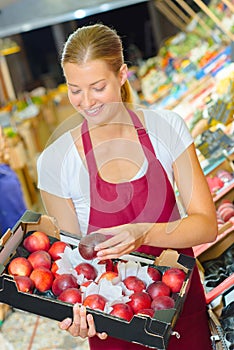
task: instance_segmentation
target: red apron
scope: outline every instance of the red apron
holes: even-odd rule
[[[116,184],[110,183],[102,179],[99,175],[95,159],[89,132],[87,121],[84,121],[82,125],[82,138],[90,179],[90,213],[88,231],[89,233],[101,228],[106,228],[128,223],[150,222],[152,223],[173,221],[179,219],[180,217],[173,189],[165,171],[155,154],[154,150],[149,137],[138,117],[131,111],[129,111],[131,117],[147,160],[148,162],[148,167],[145,175],[133,181]],[[187,297],[180,317],[176,324],[175,330],[180,333],[180,339],[171,336],[167,350],[211,350],[210,334],[208,326],[204,291],[202,286],[197,268],[195,268],[192,278],[190,289]],[[146,347],[117,339],[109,337],[104,341],[95,336],[89,340],[91,350],[141,350],[146,349]],[[159,256],[164,249],[144,245],[137,250],[155,256]],[[193,256],[193,250],[189,248],[187,249],[179,249],[177,252]]]

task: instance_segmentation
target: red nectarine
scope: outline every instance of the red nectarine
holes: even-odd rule
[[[59,300],[73,304],[77,303],[81,303],[82,299],[82,295],[81,291],[77,288],[67,288],[69,289],[65,289],[58,297],[58,301]]]
[[[30,278],[34,281],[35,287],[38,291],[43,292],[47,291],[51,289],[54,278],[53,273],[48,269],[44,267],[38,267],[31,272]]]
[[[107,302],[106,298],[101,295],[97,294],[91,294],[87,296],[83,302],[83,305],[89,307],[93,309],[104,310],[106,302]]]
[[[91,264],[84,262],[80,263],[75,267],[75,269],[78,274],[78,275],[83,274],[86,279],[89,280],[94,280],[97,276],[97,272],[95,268]]]
[[[128,276],[122,281],[129,290],[133,290],[135,292],[143,291],[146,287],[145,283],[139,278],[136,276]]]
[[[113,308],[109,315],[111,315],[124,319],[128,321],[130,321],[134,315],[132,308],[131,309],[130,305],[123,303],[119,303],[112,305],[112,309]]]
[[[169,309],[174,307],[175,303],[173,299],[169,296],[161,295],[163,296],[159,296],[155,298],[154,298],[151,304],[151,307],[154,311],[159,310]]]
[[[131,307],[135,314],[136,313],[141,309],[146,309],[150,308],[152,300],[149,294],[143,291],[139,291],[141,292],[137,292],[133,293],[130,297],[130,300],[127,304],[131,306]]]
[[[160,281],[156,281],[154,282],[153,282],[147,287],[146,292],[150,295],[152,299],[157,298],[155,297],[163,295],[170,296],[171,292],[171,290],[164,282]]]
[[[8,266],[8,272],[10,275],[19,276],[30,276],[31,272],[32,272],[33,268],[30,262],[27,258],[23,257],[16,257],[11,260]]]
[[[62,275],[58,275],[54,280],[52,286],[52,292],[57,296],[58,296],[65,290],[69,288],[78,288],[78,284],[75,277],[73,275],[69,274],[60,274]]]
[[[84,259],[89,260],[90,260],[96,257],[97,253],[94,249],[97,244],[104,242],[107,238],[107,236],[103,234],[96,232],[97,233],[92,233],[82,237],[79,243],[78,248],[80,254]]]
[[[62,241],[54,241],[56,242],[52,243],[48,251],[51,257],[54,261],[61,258],[60,254],[63,253],[66,247],[71,247],[70,244],[66,243]]]
[[[153,281],[160,281],[162,277],[162,274],[156,267],[150,266],[149,265],[147,271],[149,276],[150,276]]]
[[[141,309],[136,313],[139,314],[146,315],[151,317],[151,319],[154,315],[154,310],[152,308],[149,308],[145,309]]]
[[[48,251],[50,247],[50,242],[49,238],[46,234],[46,233],[38,231],[35,231],[30,235],[26,237],[23,241],[23,245],[25,249],[26,249],[30,252],[33,252],[39,250],[43,250]]]
[[[111,281],[115,278],[118,277],[118,273],[113,271],[107,271],[103,273],[102,273],[98,280],[98,282],[103,279],[105,278],[106,279],[110,281]]]
[[[169,287],[173,293],[175,293],[179,292],[181,288],[186,276],[185,272],[181,269],[177,268],[169,268],[169,269],[165,271],[162,277],[162,281]]]
[[[30,262],[34,269],[38,267],[42,267],[43,266],[49,269],[51,268],[51,257],[47,251],[42,250],[38,250],[30,254],[28,257],[29,262]]]
[[[34,283],[32,279],[30,277],[26,276],[14,276],[14,280],[16,281],[17,287],[19,291],[24,292],[32,293],[32,292],[34,288]]]

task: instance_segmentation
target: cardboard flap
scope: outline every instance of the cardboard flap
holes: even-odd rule
[[[0,255],[0,261],[1,271],[3,265],[6,265],[7,261],[11,258],[12,254],[14,254],[16,250],[23,238],[24,234],[24,233],[21,226],[19,226],[17,230],[13,233],[1,248]]]
[[[33,223],[29,222],[27,224],[27,231],[43,231],[48,235],[52,237],[54,237],[60,240],[60,230],[57,223],[56,219],[53,217],[52,217],[45,215],[41,215],[39,221]]]
[[[184,266],[178,262],[179,257],[180,255],[176,250],[170,249],[166,249],[159,255],[161,256],[156,257],[154,264],[158,266],[167,266],[176,267],[182,269],[186,274],[188,271],[188,269]]]
[[[6,243],[8,241],[12,234],[12,232],[9,228],[1,238],[0,241],[0,249],[2,249],[2,248]]]

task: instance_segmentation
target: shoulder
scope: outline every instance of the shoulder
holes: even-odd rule
[[[181,116],[175,112],[170,110],[162,109],[158,109],[156,110],[148,108],[150,109],[142,109],[142,111],[144,115],[145,122],[150,126],[159,128],[159,129],[167,127],[167,128],[182,127],[187,128],[187,126],[185,122]]]
[[[185,134],[192,139],[190,132],[186,123],[182,117],[174,111],[163,109],[156,109],[158,110],[150,109],[146,109],[141,111],[144,115],[145,125],[149,132],[159,135],[168,137],[172,135],[177,135],[184,136]]]
[[[52,143],[45,148],[39,156],[37,162],[39,168],[43,163],[43,167],[47,165],[49,166],[53,165],[53,167],[55,163],[59,163],[63,162],[66,156],[70,153],[74,146],[74,142],[70,132],[66,132],[57,139]]]
[[[182,117],[176,113],[170,110],[153,110],[147,109],[143,111],[145,123],[145,126],[151,138],[156,145],[161,145],[166,148],[169,153],[174,161],[181,153],[193,143],[193,139],[191,135],[187,125]]]

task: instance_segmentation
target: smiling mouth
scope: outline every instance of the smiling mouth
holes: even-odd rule
[[[97,115],[98,113],[99,115],[99,112],[103,109],[103,105],[90,109],[85,109],[84,111],[87,116],[93,117]]]

